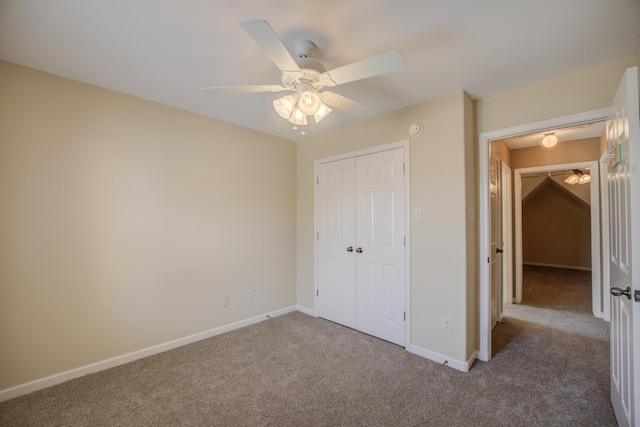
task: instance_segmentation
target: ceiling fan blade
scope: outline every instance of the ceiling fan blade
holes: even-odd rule
[[[238,23],[252,39],[258,44],[281,71],[290,71],[288,72],[300,71],[299,67],[269,24],[263,20],[257,20],[242,20]]]
[[[322,101],[332,107],[336,108],[361,119],[367,119],[371,117],[375,114],[374,110],[341,95],[330,91],[325,91],[321,93]]]
[[[253,85],[249,86],[238,86],[216,87],[210,87],[202,88],[203,91],[210,94],[231,94],[248,93],[271,92],[279,92],[286,89],[282,86],[278,85]]]
[[[325,86],[335,86],[341,84],[372,77],[404,69],[406,65],[405,59],[400,51],[393,51],[353,63],[322,73],[320,77]]]

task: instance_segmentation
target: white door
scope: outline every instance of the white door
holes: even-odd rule
[[[400,345],[405,346],[405,241],[404,220],[405,216],[404,175],[404,150],[400,148],[359,157],[356,162],[356,328],[361,331]]]
[[[490,254],[491,301],[491,328],[493,328],[500,319],[502,311],[501,295],[502,293],[502,227],[501,190],[501,171],[500,160],[492,154],[490,161],[490,213],[491,217],[490,236],[491,241]]]
[[[611,304],[611,398],[619,426],[640,426],[640,364],[638,360],[640,356],[640,303],[634,301],[634,290],[640,290],[640,275],[632,269],[640,267],[640,130],[638,102],[638,69],[635,67],[627,70],[614,99],[613,108],[613,118],[607,122],[607,137],[608,153],[612,155],[608,176],[609,188],[610,262]]]
[[[502,280],[503,284],[502,295],[502,307],[513,302],[513,289],[512,256],[513,252],[512,247],[512,201],[511,169],[504,163],[502,162],[501,172],[501,189],[502,197],[501,201],[502,211]],[[505,312],[502,309],[502,314]]]
[[[316,214],[316,260],[317,310],[318,316],[400,345],[405,345],[405,226],[404,147],[320,164],[317,169],[315,210]]]
[[[316,229],[318,233],[316,249],[317,287],[317,313],[321,317],[355,329],[355,260],[354,256],[355,234],[355,158],[350,158],[318,165],[316,197]]]

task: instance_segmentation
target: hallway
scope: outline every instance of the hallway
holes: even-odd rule
[[[505,318],[493,330],[492,349],[494,357],[492,362],[527,371],[531,380],[529,386],[532,394],[543,394],[550,407],[557,406],[556,410],[562,412],[572,412],[571,406],[590,408],[594,426],[617,425],[610,401],[609,366],[609,323],[594,317],[591,310],[591,273],[587,271],[570,270],[542,267],[524,266],[523,271],[523,303],[508,305],[504,310]],[[518,361],[515,365],[508,362]]]

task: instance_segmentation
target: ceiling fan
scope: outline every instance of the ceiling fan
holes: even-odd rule
[[[211,94],[229,94],[292,91],[293,93],[273,101],[274,108],[278,114],[294,125],[294,130],[299,125],[308,125],[307,116],[313,116],[316,124],[332,111],[331,107],[341,110],[361,119],[369,118],[375,114],[374,110],[332,91],[319,91],[325,87],[331,87],[404,69],[406,64],[403,55],[398,51],[392,51],[327,71],[321,63],[311,58],[311,54],[316,48],[315,44],[308,40],[300,40],[294,44],[296,59],[291,55],[268,23],[263,20],[239,20],[240,25],[257,44],[264,50],[267,55],[282,72],[282,85],[263,85],[212,87],[202,88],[204,92]]]

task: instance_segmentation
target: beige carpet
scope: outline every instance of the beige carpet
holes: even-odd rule
[[[356,426],[616,426],[609,398],[608,325],[590,315],[589,273],[527,268],[523,306],[508,307],[506,320],[494,330],[494,359],[488,363],[477,362],[469,373],[463,373],[411,354],[399,347],[324,320],[293,313],[141,360],[0,403],[0,426]]]

